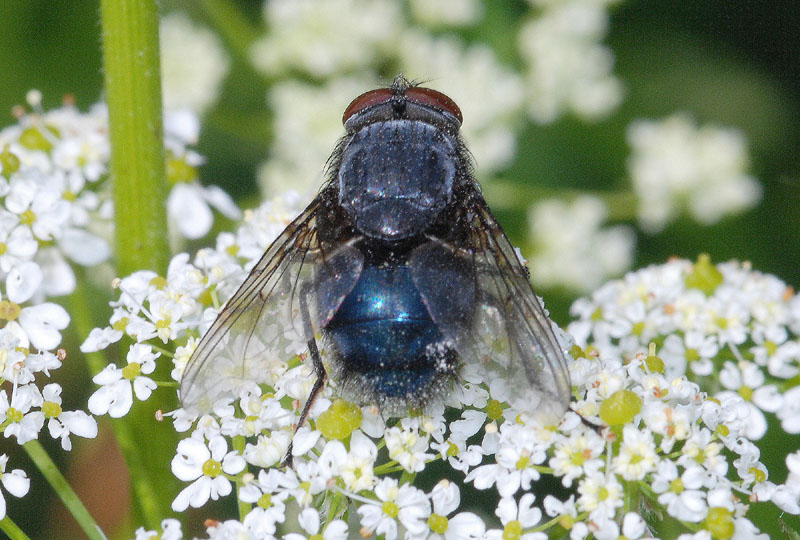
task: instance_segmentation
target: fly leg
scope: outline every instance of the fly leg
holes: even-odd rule
[[[295,436],[299,429],[303,426],[311,408],[314,402],[320,394],[327,377],[315,339],[308,307],[308,302],[309,290],[308,285],[303,285],[299,294],[300,302],[300,308],[305,334],[309,338],[307,343],[313,366],[316,377],[309,396],[301,412],[301,414],[294,431]],[[293,463],[293,437],[290,442],[286,453],[280,465],[281,467],[285,466],[292,467]]]

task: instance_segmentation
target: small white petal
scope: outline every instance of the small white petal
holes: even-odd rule
[[[66,411],[61,414],[59,418],[64,424],[70,432],[78,436],[86,438],[95,438],[98,432],[98,428],[96,420],[82,411]]]
[[[107,413],[113,418],[119,418],[125,416],[130,410],[133,403],[133,398],[131,384],[126,380],[120,380],[101,387],[89,398],[88,407],[91,413],[95,415],[102,415]]]
[[[13,268],[9,273],[6,280],[6,291],[9,301],[16,303],[22,303],[31,298],[43,281],[43,272],[39,265],[33,262],[27,262]]]
[[[96,265],[110,258],[111,250],[106,240],[88,232],[84,229],[68,228],[64,232],[58,243],[59,246],[66,256],[76,263],[87,267]]]
[[[51,350],[58,346],[61,341],[61,335],[59,331],[67,327],[71,318],[64,308],[56,304],[50,303],[44,303],[22,309],[19,318],[19,322],[28,335],[32,344],[39,350]]]
[[[200,238],[209,231],[213,223],[213,216],[202,195],[201,187],[184,184],[177,184],[172,190],[167,200],[168,215],[176,224],[181,234],[190,239]]]
[[[16,469],[10,472],[4,472],[0,478],[5,489],[10,493],[16,497],[21,497],[28,493],[30,485],[30,480],[22,469]]]
[[[80,349],[82,353],[95,352],[106,348],[110,344],[118,341],[122,338],[123,333],[110,327],[92,329],[86,340],[81,344]]]

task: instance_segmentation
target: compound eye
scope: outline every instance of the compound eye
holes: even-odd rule
[[[343,124],[347,122],[353,115],[373,106],[381,104],[391,100],[395,93],[391,88],[381,88],[366,92],[353,99],[344,112],[342,120]]]
[[[405,91],[404,95],[406,99],[415,103],[428,106],[434,109],[447,112],[456,118],[459,122],[459,124],[463,123],[463,117],[459,107],[453,100],[446,95],[433,89],[421,87],[410,87]]]

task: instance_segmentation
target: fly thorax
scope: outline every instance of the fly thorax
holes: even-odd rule
[[[420,234],[426,230],[450,201],[457,163],[456,140],[442,129],[418,120],[399,119],[369,124],[355,133],[343,150],[338,176],[339,186],[339,202],[352,219],[357,229],[367,236],[389,240],[398,240]]]

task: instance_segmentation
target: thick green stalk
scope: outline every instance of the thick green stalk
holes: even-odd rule
[[[149,269],[164,274],[169,256],[166,229],[165,205],[167,190],[163,137],[157,9],[155,0],[101,0],[104,55],[105,91],[109,109],[111,148],[111,174],[114,185],[114,197],[118,268],[120,275],[127,275],[136,270]]]
[[[38,440],[32,440],[23,445],[26,452],[79,524],[84,532],[90,540],[105,540],[105,536],[80,500],[56,466]]]
[[[119,275],[124,276],[141,269],[151,269],[164,276],[169,257],[165,204],[167,191],[163,138],[157,0],[101,0],[101,7],[106,98],[108,102],[111,146],[110,171],[114,193],[116,248]],[[174,397],[170,402],[163,393],[158,393],[121,420],[130,428],[133,444],[120,443],[132,473],[138,476],[133,481],[138,508],[149,528],[157,528],[177,490],[176,481],[169,471],[169,462],[176,446],[174,431],[154,420],[154,411],[174,407]],[[123,358],[130,344],[129,340],[120,347]],[[143,470],[134,465],[142,462],[147,468]]]

